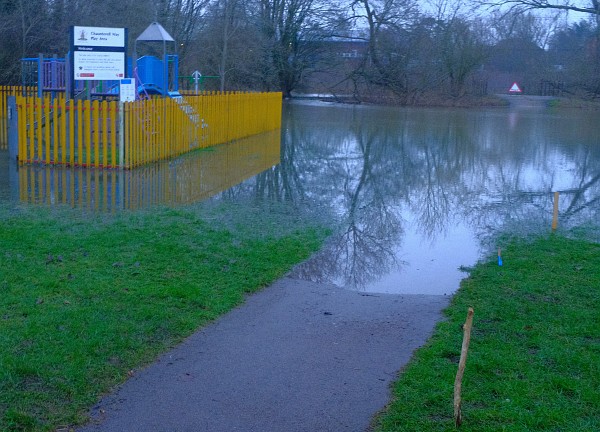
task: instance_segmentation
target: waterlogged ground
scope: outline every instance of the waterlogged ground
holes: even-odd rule
[[[305,219],[332,227],[333,233],[324,249],[292,272],[293,278],[332,283],[369,292],[451,294],[465,275],[459,268],[472,266],[480,257],[491,254],[504,244],[501,236],[549,231],[552,218],[553,192],[560,191],[559,230],[595,224],[600,208],[600,154],[598,113],[579,111],[555,111],[541,107],[520,107],[479,110],[417,109],[339,105],[309,102],[298,102],[286,105],[281,133],[262,136],[126,173],[34,168],[8,169],[5,153],[0,155],[0,200],[53,206],[57,204],[101,212],[144,209],[157,205],[199,207],[207,219],[232,220],[238,229],[261,231],[263,215],[276,210],[284,219],[283,226]],[[213,210],[226,204],[228,212]],[[586,236],[597,232],[587,227]]]

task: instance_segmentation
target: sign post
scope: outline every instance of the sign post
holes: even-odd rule
[[[202,74],[197,70],[195,70],[192,74],[192,78],[194,79],[195,87],[195,93],[197,96],[198,92],[199,82],[202,78]]]

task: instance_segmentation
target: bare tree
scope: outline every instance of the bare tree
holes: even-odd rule
[[[418,10],[416,2],[412,0],[353,0],[351,4],[352,17],[356,27],[366,26],[368,30],[368,53],[358,72],[366,76],[367,80],[390,90],[398,96],[404,96],[406,92],[406,58],[402,55],[403,51],[401,41],[403,32],[408,24],[416,18]]]
[[[465,84],[469,76],[479,66],[480,66],[487,55],[487,51],[485,47],[474,32],[471,23],[459,18],[455,18],[443,25],[440,56],[449,80],[450,88],[450,92],[453,97],[463,96],[465,92]]]
[[[315,50],[319,47],[315,42],[330,34],[331,24],[337,17],[339,7],[336,2],[322,2],[315,0],[258,0],[258,22],[264,50],[264,70],[275,75],[278,85],[285,97],[290,97],[292,92],[298,85],[314,63]]]
[[[483,7],[503,12],[504,13],[511,12],[522,13],[534,10],[545,10],[569,12],[576,12],[590,14],[595,20],[597,25],[600,25],[600,0],[475,0],[476,4]]]

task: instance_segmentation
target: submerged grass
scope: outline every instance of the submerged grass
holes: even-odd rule
[[[445,312],[448,319],[438,325],[433,336],[426,345],[417,351],[395,385],[393,402],[376,421],[377,431],[456,431],[453,420],[453,387],[462,341],[462,328],[469,305],[476,310],[462,393],[463,431],[585,431],[600,430],[600,244],[551,236],[530,242],[515,242],[503,252],[503,266],[498,266],[496,261],[478,265],[464,282]]]
[[[258,236],[247,228],[242,232],[204,220],[191,210],[156,209],[151,212],[125,213],[114,216],[73,216],[73,212],[42,209],[0,211],[0,346],[0,431],[50,430],[83,422],[88,408],[96,402],[99,396],[198,328],[239,304],[244,296],[270,283],[317,249],[326,235],[324,230],[308,226],[290,227],[271,236],[263,228],[274,222],[265,220]]]

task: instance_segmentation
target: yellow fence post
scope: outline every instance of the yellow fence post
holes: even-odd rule
[[[29,153],[28,162],[34,162],[35,140],[35,116],[34,105],[36,99],[32,98],[27,101],[27,108],[28,116],[27,114],[28,121],[29,135],[28,133],[29,140],[28,145]]]
[[[112,167],[117,167],[118,165],[116,157],[117,132],[116,123],[116,119],[118,114],[116,109],[117,105],[117,101],[113,101],[108,104],[108,110],[107,114],[109,119],[107,126],[107,133],[110,132],[111,164]]]
[[[76,104],[74,112],[77,116],[73,116],[73,129],[76,129],[77,137],[77,158],[75,162],[76,165],[83,165],[85,162],[83,155],[84,154],[83,139],[83,126],[84,122],[83,109],[83,101],[79,100]]]
[[[52,105],[52,122],[53,126],[52,135],[52,142],[53,160],[54,164],[60,164],[58,153],[60,142],[58,136],[59,129],[58,104],[59,98],[54,98]]]
[[[21,96],[17,96],[18,126],[19,144],[19,148],[18,152],[19,156],[19,164],[23,164],[27,158],[27,113],[26,100]]]
[[[51,101],[49,95],[43,99],[43,121],[39,129],[44,128],[45,151],[44,160],[46,164],[53,163],[50,152],[50,131],[51,127],[50,114],[50,105]]]
[[[65,135],[67,135],[67,128],[68,126],[69,156],[69,162],[71,166],[74,166],[76,162],[75,155],[75,127],[76,117],[78,117],[77,109],[78,107],[73,99],[68,99],[68,107],[65,99],[64,114],[65,112]],[[78,151],[80,152],[79,144],[78,146]]]
[[[81,126],[83,130],[84,138],[84,151],[86,155],[86,166],[91,166],[92,152],[92,147],[91,143],[92,135],[91,124],[92,126],[91,117],[91,104],[90,100],[85,100],[83,106],[83,124],[79,126]]]
[[[99,103],[97,100],[93,100],[91,105],[90,118],[90,124],[91,128],[90,132],[91,140],[91,145],[94,150],[94,157],[93,166],[98,167],[101,165],[100,156],[100,116]]]
[[[102,152],[102,160],[98,166],[103,167],[109,167],[108,158],[108,137],[107,128],[108,116],[107,101],[103,100],[99,105],[98,120],[99,130],[98,134],[101,135],[101,139],[99,139],[99,144],[101,140]]]

